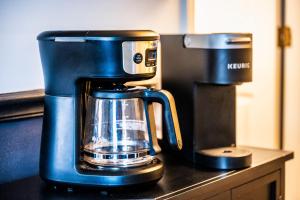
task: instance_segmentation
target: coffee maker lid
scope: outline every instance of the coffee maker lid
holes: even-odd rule
[[[84,31],[47,31],[40,33],[37,37],[38,40],[56,41],[65,42],[82,42],[91,40],[108,41],[147,41],[158,40],[159,38],[159,34],[153,31],[149,30],[118,30],[120,31],[112,30],[105,30],[101,31],[97,30],[88,30]]]

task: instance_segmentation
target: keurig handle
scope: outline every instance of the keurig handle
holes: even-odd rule
[[[145,93],[146,101],[155,102],[161,103],[163,106],[163,113],[166,127],[168,134],[167,133],[169,142],[172,147],[177,149],[180,150],[182,149],[182,141],[179,124],[177,114],[175,103],[175,101],[171,93],[165,90],[159,90],[147,89],[149,90],[145,90]]]
[[[150,146],[151,146],[150,150],[150,154],[153,155],[154,155],[161,152],[161,149],[159,145],[157,140],[156,129],[155,123],[154,110],[153,103],[147,101],[147,103],[145,103],[145,108],[146,118],[148,130]]]

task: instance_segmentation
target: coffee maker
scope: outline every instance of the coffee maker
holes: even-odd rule
[[[150,79],[156,75],[159,41],[159,35],[152,31],[47,31],[37,36],[43,69],[45,85],[45,103],[40,160],[40,176],[48,182],[56,184],[89,185],[104,187],[111,187],[126,186],[158,181],[163,176],[163,163],[154,155],[161,151],[156,138],[155,121],[153,109],[153,101],[162,104],[168,142],[174,149],[178,150],[182,149],[182,144],[174,98],[168,91],[142,87],[126,86],[124,83]]]
[[[161,40],[162,62],[162,87],[170,91],[176,100],[184,147],[182,153],[183,156],[197,165],[217,169],[235,169],[247,167],[251,165],[251,152],[243,148],[236,146],[236,130],[235,126],[236,116],[236,85],[252,81],[252,35],[240,33],[217,33],[215,34],[197,34],[175,35],[162,35]]]

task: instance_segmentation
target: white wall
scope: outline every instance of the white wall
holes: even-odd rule
[[[87,0],[49,0],[45,1],[33,0],[22,1],[16,0],[0,0],[0,7],[0,93],[4,93],[43,88],[43,79],[36,37],[41,32],[47,30],[77,30],[94,29],[98,30],[107,29],[151,29],[161,33],[174,33],[185,32],[186,26],[186,19],[185,1],[177,0]]]
[[[293,150],[294,152],[295,158],[286,164],[286,200],[300,200],[299,182],[300,178],[300,157],[299,159],[300,151],[300,56],[300,0],[286,0],[286,21],[287,25],[291,27],[292,33],[292,46],[287,48],[286,49],[286,57],[285,68],[286,72],[285,77],[285,105],[284,132],[284,148],[288,150]]]
[[[245,144],[254,146],[269,147],[278,147],[278,100],[278,63],[278,48],[276,42],[276,30],[278,22],[279,7],[278,0],[266,0],[262,1],[258,0],[228,0],[224,1],[220,0],[196,0],[195,15],[195,30],[198,32],[230,32],[234,31],[241,32],[247,31],[254,33],[253,38],[253,83],[245,84],[238,88],[237,127],[237,138],[239,144]],[[294,160],[286,162],[286,200],[300,200],[299,182],[300,178],[300,103],[300,0],[286,0],[286,24],[292,28],[292,46],[286,49],[285,80],[285,86],[284,141],[284,149],[294,151],[295,156]]]
[[[278,146],[278,86],[278,69],[276,36],[278,8],[277,0],[242,0],[195,0],[195,29],[197,33],[212,32],[249,32],[253,33],[253,82],[238,86],[237,113],[237,140],[238,144],[273,148]]]

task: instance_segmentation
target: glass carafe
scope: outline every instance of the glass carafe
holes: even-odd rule
[[[95,166],[110,167],[126,167],[143,165],[151,162],[153,158],[149,153],[150,149],[149,138],[144,106],[144,101],[140,98],[130,98],[126,99],[118,98],[114,99],[108,98],[99,98],[91,96],[88,96],[86,110],[85,126],[83,142],[84,161]]]

